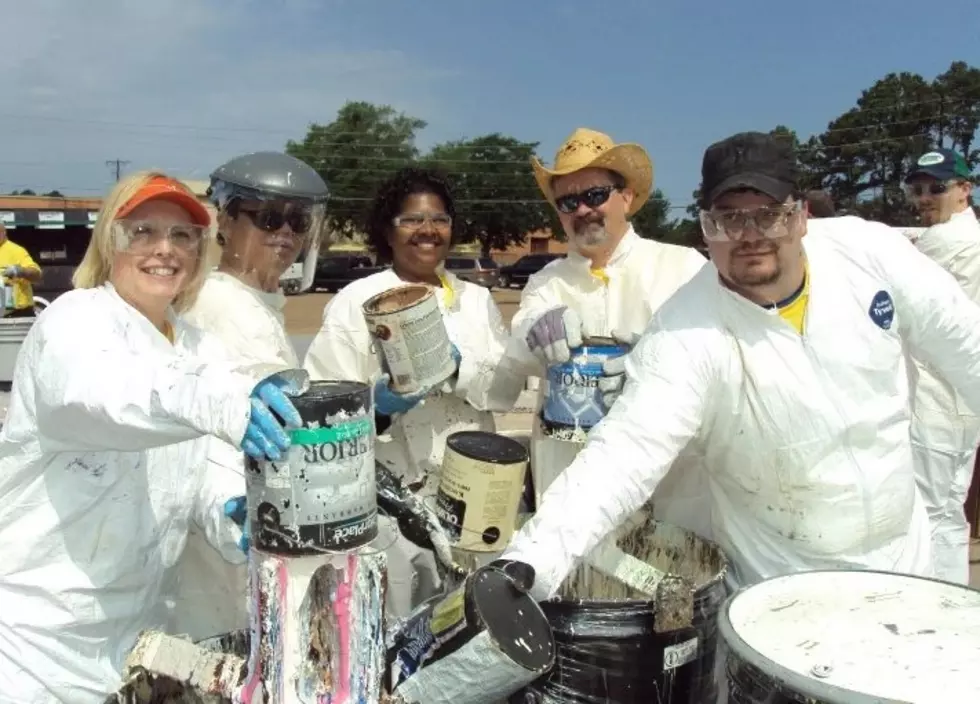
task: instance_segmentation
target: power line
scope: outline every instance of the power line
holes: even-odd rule
[[[116,160],[107,160],[105,164],[110,167],[114,167],[115,175],[115,181],[118,182],[121,177],[121,170],[123,165],[127,165],[131,162],[126,160],[114,159]]]

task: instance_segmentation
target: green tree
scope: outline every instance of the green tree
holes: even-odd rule
[[[386,105],[380,106],[365,102],[348,102],[339,110],[336,118],[327,125],[311,124],[302,142],[288,141],[286,152],[311,165],[327,182],[331,195],[328,214],[328,225],[339,234],[350,235],[363,227],[370,204],[380,184],[399,169],[412,163],[419,156],[415,141],[416,133],[427,125],[424,120],[405,115]]]
[[[971,167],[975,168],[980,165],[980,149],[973,149],[977,131],[980,127],[980,69],[968,66],[964,61],[952,62],[949,69],[934,80],[933,87],[938,102],[935,132],[937,144],[945,145],[962,153]]]
[[[45,193],[44,194],[45,197],[60,198],[64,198],[63,194],[57,190],[53,190]]]
[[[638,235],[643,238],[659,240],[664,240],[672,234],[673,226],[669,218],[671,206],[670,202],[660,189],[655,189],[646,202],[632,218],[631,221]]]
[[[547,227],[552,223],[547,202],[543,199],[534,179],[530,161],[538,145],[495,133],[468,140],[454,141],[436,145],[422,161],[425,165],[442,171],[450,179],[456,201],[458,225],[464,241],[479,242],[483,256],[489,256],[492,250],[503,250],[510,246],[523,244],[530,232]]]

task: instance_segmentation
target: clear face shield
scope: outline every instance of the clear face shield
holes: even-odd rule
[[[221,229],[223,253],[222,261],[226,264],[231,260],[236,268],[246,275],[254,275],[260,279],[278,276],[284,288],[293,292],[308,290],[312,286],[318,257],[326,229],[326,204],[272,195],[266,198],[254,193],[243,196],[231,191],[223,200],[219,191],[212,195],[222,214],[230,218]]]

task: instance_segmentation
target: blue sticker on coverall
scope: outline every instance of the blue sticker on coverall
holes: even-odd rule
[[[893,300],[887,291],[881,290],[876,293],[872,300],[869,310],[869,316],[874,323],[879,327],[886,330],[890,328],[894,320],[895,309]]]

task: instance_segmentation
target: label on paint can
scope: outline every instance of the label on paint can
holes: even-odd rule
[[[410,618],[410,622],[402,628],[397,641],[392,649],[392,656],[391,676],[393,689],[417,672],[427,662],[451,639],[460,634],[467,626],[465,611],[465,588],[461,587],[442,599],[435,601]]]
[[[400,393],[411,393],[436,386],[452,376],[456,369],[448,333],[436,298],[432,290],[424,286],[406,286],[387,291],[369,300],[364,306],[364,313],[370,331],[381,346],[386,367],[391,379],[391,388]],[[393,307],[398,303],[398,295],[406,302],[394,310],[386,310],[386,306]],[[415,296],[416,300],[411,302],[410,296]]]
[[[598,382],[603,373],[603,362],[629,352],[627,346],[616,344],[589,344],[588,340],[585,345],[572,351],[571,361],[548,368],[547,376],[548,387],[543,409],[543,417],[546,422],[563,426],[591,429],[606,415]]]
[[[377,514],[373,418],[356,417],[327,427],[298,429],[290,432],[291,446],[284,461],[249,463],[248,483],[253,542],[258,547],[286,553],[349,549],[369,542],[377,535]]]
[[[514,533],[523,492],[527,461],[511,464],[492,463],[463,456],[447,446],[444,457],[439,488],[436,501],[436,511],[442,524],[459,549],[486,552],[494,552],[507,544]]]
[[[686,641],[670,646],[665,647],[663,658],[663,670],[666,672],[675,669],[693,661],[698,656],[698,638],[694,637]]]

